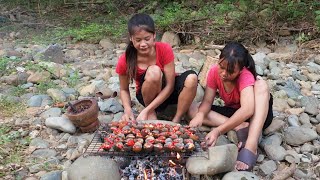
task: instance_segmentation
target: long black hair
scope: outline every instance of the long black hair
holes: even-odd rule
[[[223,49],[220,55],[220,60],[226,60],[228,63],[227,68],[227,72],[231,74],[234,72],[234,68],[237,63],[240,69],[240,70],[244,67],[246,67],[253,75],[255,79],[257,75],[255,67],[255,63],[252,57],[248,51],[241,43],[235,42],[230,42],[226,44],[226,45]]]
[[[145,30],[145,31],[150,33],[155,34],[155,27],[153,19],[148,15],[146,14],[134,14],[128,22],[128,29],[129,35],[130,37],[135,34],[138,30]],[[136,70],[137,60],[137,51],[132,42],[132,41],[129,40],[126,50],[126,58],[127,70],[127,74],[129,79],[132,80],[135,78],[137,69]]]

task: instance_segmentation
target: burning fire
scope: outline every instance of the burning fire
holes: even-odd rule
[[[144,176],[144,180],[149,180],[153,179],[154,173],[153,169],[151,166],[150,169],[146,168],[143,170]]]

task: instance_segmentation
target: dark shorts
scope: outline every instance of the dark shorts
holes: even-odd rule
[[[197,74],[196,72],[192,70],[188,70],[183,73],[182,74],[175,77],[175,81],[174,90],[170,96],[159,106],[155,109],[156,112],[160,112],[164,110],[168,105],[173,104],[177,104],[179,95],[182,90],[184,86],[184,83],[186,79],[189,74]],[[143,98],[141,91],[141,88],[140,88],[136,94],[136,97],[140,103],[141,104],[144,106],[145,106]],[[140,80],[140,84],[142,88],[145,78],[145,74],[143,74]],[[165,76],[163,76],[163,79],[162,88],[164,88],[166,83],[165,82]]]
[[[219,106],[212,105],[211,110],[212,110],[218,113],[230,118],[237,110],[237,109],[229,107]],[[273,102],[273,98],[271,94],[270,93],[269,106],[268,112],[263,128],[263,130],[267,128],[271,123],[273,119],[273,112],[272,108]],[[248,122],[251,120],[249,119],[246,121]]]

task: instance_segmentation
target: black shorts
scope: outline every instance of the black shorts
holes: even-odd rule
[[[175,82],[174,89],[171,95],[161,104],[155,109],[156,112],[160,112],[164,110],[165,110],[166,107],[171,104],[177,104],[179,95],[182,90],[184,86],[184,83],[186,79],[189,74],[197,74],[196,72],[192,70],[188,70],[183,73],[182,74],[175,77]],[[136,97],[140,103],[140,105],[141,103],[144,107],[145,105],[141,91],[141,88],[140,88],[136,94]],[[143,84],[145,79],[145,74],[143,74],[140,80],[140,87],[142,87]],[[164,88],[166,84],[165,80],[165,76],[163,76],[162,90]]]
[[[211,110],[212,110],[218,113],[230,118],[237,110],[237,109],[229,107],[223,106],[218,106],[212,105]],[[270,93],[269,106],[268,112],[263,128],[263,130],[267,128],[271,123],[273,119],[273,112],[272,108],[273,102],[273,98],[271,94]],[[249,122],[251,120],[249,119],[245,121]]]

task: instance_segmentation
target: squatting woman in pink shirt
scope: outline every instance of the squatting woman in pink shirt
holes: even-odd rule
[[[257,156],[258,140],[262,130],[266,128],[270,125],[273,118],[272,105],[273,101],[268,88],[266,81],[256,78],[255,64],[253,59],[246,48],[242,44],[235,42],[231,42],[226,45],[222,51],[217,65],[213,65],[210,69],[207,76],[207,84],[203,100],[198,107],[195,103],[190,107],[189,114],[192,118],[189,125],[195,127],[203,124],[216,127],[206,137],[207,144],[212,146],[215,145],[218,136],[234,129],[237,134],[239,142],[238,146],[239,152],[235,168],[238,170],[251,170],[256,162]],[[212,105],[217,92],[225,103],[224,107]]]

